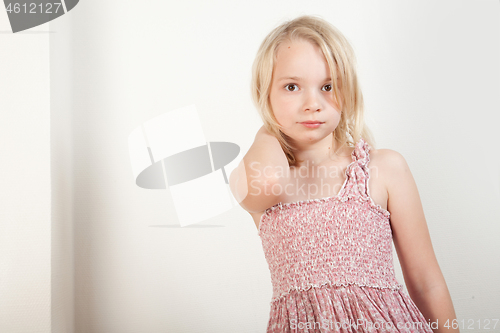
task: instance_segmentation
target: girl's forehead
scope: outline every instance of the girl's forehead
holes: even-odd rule
[[[279,59],[283,59],[295,54],[294,50],[304,50],[306,49],[311,50],[322,59],[322,62],[327,63],[326,55],[323,51],[322,47],[315,42],[305,38],[297,37],[295,40],[286,39],[279,43],[275,50],[274,57],[274,65],[273,72]],[[330,52],[329,55],[335,64],[336,60]],[[285,52],[287,51],[293,51],[291,52]],[[334,67],[333,71],[334,70],[336,72]]]
[[[318,66],[325,69],[328,69],[327,61],[320,47],[309,41],[299,41],[295,42],[287,42],[280,45],[275,54],[273,70],[297,70],[301,71],[304,70],[308,71],[312,67]]]
[[[328,68],[327,62],[323,53],[320,47],[308,41],[299,41],[297,42],[285,42],[278,47],[275,57],[274,70],[289,70],[291,69],[295,71],[309,71],[310,69],[318,66],[324,70]]]

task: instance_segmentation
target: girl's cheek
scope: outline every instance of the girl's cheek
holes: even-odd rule
[[[283,105],[286,105],[284,106],[289,107],[296,104],[298,101],[295,99],[291,97],[287,98],[282,100]]]

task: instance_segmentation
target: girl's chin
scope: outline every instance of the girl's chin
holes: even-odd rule
[[[312,131],[309,133],[303,133],[297,134],[289,133],[291,134],[285,133],[285,134],[295,142],[301,144],[311,144],[311,143],[320,141],[332,135],[332,132],[324,133],[326,132],[312,132]]]

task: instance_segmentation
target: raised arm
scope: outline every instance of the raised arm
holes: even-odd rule
[[[390,220],[395,247],[398,255],[409,294],[414,302],[427,320],[431,323],[438,323],[438,329],[432,327],[434,332],[459,332],[458,328],[452,330],[454,320],[456,316],[450,295],[444,278],[437,261],[432,245],[420,198],[416,184],[404,157],[396,151],[384,149],[384,168],[390,176],[386,176],[388,195],[388,209],[391,214]],[[447,322],[449,329],[444,326]]]
[[[261,212],[270,207],[283,200],[285,192],[283,190],[289,179],[289,168],[287,159],[278,140],[262,126],[255,136],[254,142],[241,162],[235,170],[230,174],[230,187],[234,196],[243,208],[250,213],[254,213]]]

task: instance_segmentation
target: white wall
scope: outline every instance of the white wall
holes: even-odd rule
[[[73,230],[74,218],[74,194],[76,190],[73,184],[74,180],[73,165],[73,127],[72,123],[73,111],[73,56],[71,52],[71,45],[73,32],[71,28],[71,13],[65,15],[50,23],[50,106],[51,160],[52,228],[51,232],[52,242],[52,253],[51,257],[52,269],[51,329],[50,333],[74,333],[74,322],[75,279]]]
[[[0,33],[0,285],[0,332],[50,332],[51,322],[51,168],[50,125],[50,83],[49,34],[37,33],[48,27],[38,27],[28,33],[14,34]],[[4,32],[10,29],[6,12],[0,10],[0,31]]]
[[[239,207],[206,221],[198,228],[176,228],[177,216],[168,190],[146,190],[135,186],[129,162],[127,140],[129,132],[152,117],[189,104],[197,105],[206,140],[236,142],[245,153],[261,123],[249,97],[250,67],[261,40],[277,24],[302,14],[319,14],[334,24],[350,39],[357,53],[368,121],[375,134],[379,148],[392,148],[405,156],[417,182],[438,261],[445,276],[460,321],[497,318],[500,307],[498,279],[500,271],[497,240],[500,229],[500,166],[497,130],[499,103],[499,1],[331,1],[217,2],[99,1],[85,0],[69,14],[51,22],[50,67],[50,92],[48,79],[49,47],[46,35],[1,35],[0,81],[2,85],[0,135],[1,158],[0,275],[0,328],[15,325],[25,332],[48,332],[52,315],[52,332],[75,328],[75,332],[263,332],[267,324],[271,294],[270,275],[252,218]],[[31,84],[38,97],[26,98],[20,84]],[[47,302],[32,309],[21,305],[42,299]],[[53,159],[51,184],[49,161]],[[74,294],[63,294],[74,287]]]
[[[35,332],[74,333],[74,285],[72,217],[72,185],[71,146],[72,130],[70,122],[71,112],[69,89],[71,80],[68,47],[69,29],[52,30],[48,24],[15,34],[9,33],[10,28],[6,12],[0,12],[1,41],[0,56],[0,110],[1,114],[0,129],[0,234],[0,333]],[[63,27],[67,22],[67,17],[61,17],[58,27]]]

